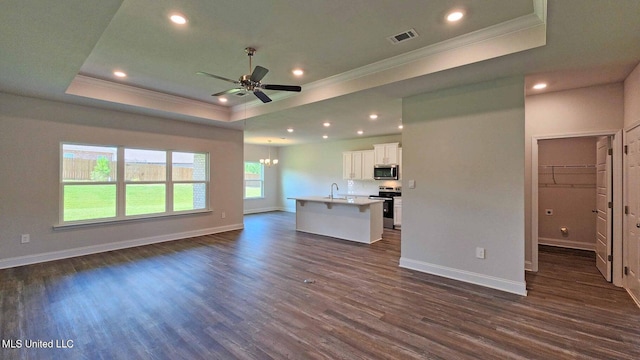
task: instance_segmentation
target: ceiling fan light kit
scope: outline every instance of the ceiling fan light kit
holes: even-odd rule
[[[249,70],[251,74],[242,75],[238,80],[233,80],[220,76],[201,71],[196,74],[207,76],[235,84],[238,87],[213,94],[211,96],[219,96],[231,94],[236,94],[240,95],[245,92],[251,92],[264,103],[272,102],[272,99],[262,91],[263,89],[268,90],[298,92],[302,90],[300,86],[290,85],[262,84],[261,81],[270,70],[260,66],[256,66],[251,73],[252,63],[252,58],[256,52],[256,48],[248,47],[244,49],[249,57]]]

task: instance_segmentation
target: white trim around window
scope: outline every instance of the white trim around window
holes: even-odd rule
[[[60,146],[60,183],[59,222],[53,228],[96,224],[207,212],[211,211],[209,195],[210,178],[209,153],[156,149],[141,149],[129,147],[71,143],[63,142]]]

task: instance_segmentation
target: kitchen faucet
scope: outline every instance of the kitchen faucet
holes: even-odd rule
[[[337,192],[339,189],[337,183],[333,183],[331,184],[330,199],[333,199],[334,198],[333,193],[333,187],[335,184],[336,190]]]

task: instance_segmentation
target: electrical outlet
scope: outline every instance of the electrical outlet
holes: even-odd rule
[[[30,235],[28,234],[22,234],[21,237],[21,242],[22,244],[29,243],[30,241]]]
[[[477,247],[476,250],[476,258],[483,259],[485,259],[485,248],[479,247]]]
[[[226,218],[226,212],[224,211],[221,212],[221,217],[222,219]]]
[[[545,215],[550,216],[554,215],[553,214],[553,209],[545,209]]]

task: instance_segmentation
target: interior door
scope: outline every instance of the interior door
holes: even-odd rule
[[[625,217],[624,232],[624,269],[623,283],[625,287],[636,300],[640,302],[640,207],[640,125],[627,132],[625,139],[627,150],[627,154],[625,158],[625,200],[628,207],[628,213]]]
[[[612,232],[611,209],[609,207],[611,200],[611,183],[612,179],[611,172],[611,156],[609,155],[610,139],[608,136],[599,138],[596,145],[597,149],[596,167],[597,171],[596,186],[596,203],[597,207],[596,230],[596,266],[601,273],[608,282],[612,282]]]

